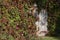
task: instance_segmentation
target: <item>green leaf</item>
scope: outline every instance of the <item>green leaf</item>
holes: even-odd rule
[[[15,40],[13,36],[11,35],[9,35],[8,38],[8,40]]]

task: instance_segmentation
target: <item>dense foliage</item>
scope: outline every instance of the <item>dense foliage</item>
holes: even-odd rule
[[[36,2],[40,11],[41,8],[46,8],[48,11],[48,17],[49,15],[48,20],[48,25],[49,23],[48,27],[50,32],[50,34],[54,33],[56,26],[56,21],[57,19],[60,15],[59,9],[60,11],[59,7],[59,3],[53,0],[49,1],[45,0],[47,1],[43,0],[44,1],[39,0],[33,1],[35,0],[29,0],[31,1],[27,0],[0,0],[0,40],[36,40],[38,39],[33,39],[36,37],[32,35],[35,35],[35,27],[34,23],[35,21],[35,17],[29,13],[29,9],[32,5],[34,2]]]

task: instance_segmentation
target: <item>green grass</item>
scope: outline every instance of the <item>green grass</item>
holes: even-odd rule
[[[60,40],[60,38],[54,37],[46,37],[38,39],[41,40],[41,39],[44,40]]]

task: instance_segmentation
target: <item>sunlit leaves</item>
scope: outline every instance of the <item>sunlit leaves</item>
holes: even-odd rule
[[[20,37],[20,35],[22,35],[23,34],[23,36],[25,36],[28,35],[28,32],[29,30],[28,30],[29,29],[28,26],[33,24],[33,19],[34,19],[34,17],[32,17],[32,15],[30,15],[31,17],[28,16],[28,11],[29,9],[28,9],[28,4],[25,2],[24,3],[19,3],[19,2],[17,2],[18,4],[13,4],[16,3],[17,0],[14,0],[12,4],[12,0],[5,0],[5,1],[3,1],[3,3],[1,4],[2,6],[0,6],[1,7],[1,10],[0,11],[2,12],[2,14],[0,14],[1,16],[0,17],[1,20],[0,19],[1,23],[0,23],[0,26],[2,26],[2,28],[5,28],[6,31],[8,31],[6,33],[10,34],[7,36],[8,38],[7,40],[16,40],[14,38],[17,35],[18,37]],[[5,35],[3,35],[5,39]],[[7,3],[5,4],[5,2]],[[15,36],[13,36],[14,34]],[[30,26],[33,27],[33,26]],[[5,32],[2,32],[5,33]],[[30,19],[32,19],[30,20]],[[17,5],[17,6],[16,6]],[[30,18],[30,19],[29,18]],[[1,31],[2,31],[2,30]],[[16,34],[16,35],[15,35]],[[22,38],[23,38],[23,37]]]

